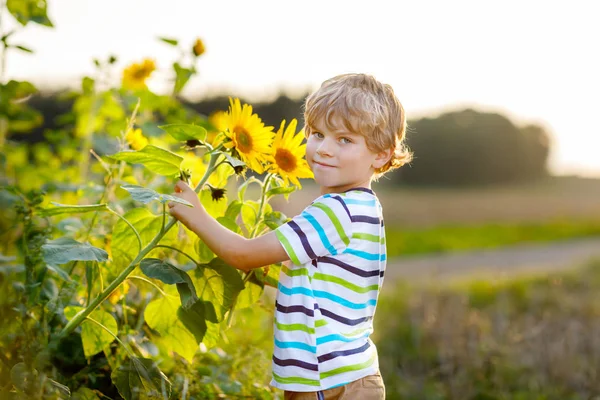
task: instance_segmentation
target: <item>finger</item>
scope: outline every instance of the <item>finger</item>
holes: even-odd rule
[[[189,187],[184,181],[180,180],[176,183],[175,190],[177,192],[183,192],[190,189]]]

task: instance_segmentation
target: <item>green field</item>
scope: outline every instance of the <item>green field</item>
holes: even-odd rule
[[[546,242],[594,236],[600,236],[600,219],[590,220],[565,220],[534,223],[522,223],[444,226],[420,229],[404,229],[394,226],[386,228],[388,257],[392,257],[434,253],[443,253],[479,249],[488,249],[525,243]]]
[[[386,295],[381,298],[375,321],[374,339],[378,347],[381,368],[386,384],[388,399],[417,399],[430,400],[453,399],[543,399],[547,400],[590,399],[600,394],[600,334],[600,296],[600,262],[581,269],[567,273],[502,281],[464,281],[450,285],[434,287],[415,287],[406,282],[400,283],[393,296]]]

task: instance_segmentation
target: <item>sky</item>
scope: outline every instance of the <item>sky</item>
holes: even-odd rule
[[[379,1],[305,0],[301,1],[101,0],[48,0],[48,14],[56,28],[50,29],[31,24],[13,35],[13,42],[32,48],[35,54],[8,54],[6,78],[32,80],[39,88],[60,88],[77,85],[82,76],[94,73],[93,58],[106,59],[111,53],[119,57],[112,78],[117,83],[123,66],[147,57],[154,58],[160,70],[149,83],[151,88],[161,92],[170,77],[168,69],[178,55],[175,50],[157,40],[159,36],[172,37],[189,47],[197,37],[203,38],[207,51],[198,61],[199,73],[182,94],[192,99],[220,93],[257,101],[274,97],[281,91],[299,95],[316,88],[325,79],[345,72],[365,72],[392,86],[405,108],[409,120],[467,107],[504,114],[518,125],[540,124],[551,134],[553,145],[550,166],[553,173],[600,177],[600,129],[595,117],[600,116],[600,58],[598,52],[600,2],[573,0],[569,2],[524,0],[482,1],[459,0]],[[4,16],[2,30],[16,25]]]

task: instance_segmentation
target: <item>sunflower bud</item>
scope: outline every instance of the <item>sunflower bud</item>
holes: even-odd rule
[[[189,184],[192,174],[190,170],[188,169],[183,169],[185,170],[181,170],[179,175],[179,179]]]
[[[207,185],[209,188],[211,192],[211,196],[213,201],[218,201],[224,199],[225,194],[227,189],[223,188],[216,188],[210,185]]]
[[[238,175],[243,175],[246,167],[244,166],[235,166],[234,169],[235,174]]]
[[[204,44],[202,40],[198,38],[195,42],[193,48],[193,52],[196,57],[200,56],[201,55],[205,52],[205,48]]]
[[[203,144],[202,142],[196,139],[191,139],[186,141],[186,147],[189,149],[194,149],[194,148],[202,146]]]

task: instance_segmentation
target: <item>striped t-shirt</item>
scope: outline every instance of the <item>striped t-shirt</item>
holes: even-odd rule
[[[319,197],[299,215],[274,231],[292,262],[291,268],[283,267],[280,274],[276,302],[274,329],[273,378],[270,385],[286,390],[302,392],[319,391],[346,384],[377,372],[378,360],[376,347],[369,337],[373,330],[372,324],[379,292],[383,282],[386,263],[385,236],[381,205],[372,190],[364,188],[356,188],[340,194],[326,194]]]

